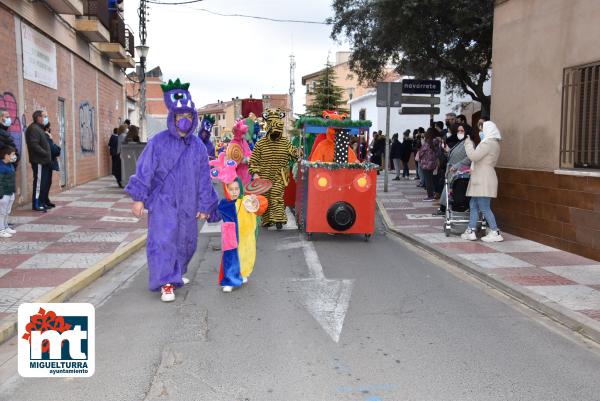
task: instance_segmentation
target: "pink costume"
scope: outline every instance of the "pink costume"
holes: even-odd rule
[[[251,180],[252,178],[249,172],[249,167],[248,165],[252,152],[247,141],[245,137],[248,130],[248,126],[246,125],[244,120],[238,120],[233,128],[233,134],[234,136],[230,144],[236,144],[240,146],[242,150],[243,158],[241,161],[238,161],[237,170],[237,175],[242,181],[243,185],[247,185]]]

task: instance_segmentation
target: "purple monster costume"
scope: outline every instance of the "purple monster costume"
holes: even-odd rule
[[[215,118],[211,115],[205,115],[201,121],[200,126],[199,133],[199,137],[205,145],[209,158],[210,159],[215,159],[216,157],[215,147],[210,139],[211,135],[211,132],[215,122]]]
[[[149,274],[149,290],[158,291],[163,285],[171,284],[177,287],[183,285],[182,276],[186,273],[188,264],[196,250],[198,232],[197,213],[209,214],[215,210],[218,200],[217,195],[212,185],[207,154],[204,143],[193,134],[198,124],[198,115],[188,89],[190,84],[183,84],[178,80],[162,86],[165,103],[169,110],[167,125],[168,129],[152,137],[137,162],[136,173],[131,177],[125,190],[134,200],[143,202],[149,213],[147,251]]]

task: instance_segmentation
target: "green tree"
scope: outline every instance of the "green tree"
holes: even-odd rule
[[[336,74],[333,66],[328,60],[324,69],[317,80],[316,86],[313,92],[314,100],[311,105],[305,105],[306,107],[307,114],[318,116],[321,116],[323,110],[334,110],[340,112],[348,112],[348,110],[342,107],[346,104],[344,97],[344,89],[335,85]]]
[[[446,87],[456,93],[469,95],[472,99],[481,102],[483,114],[489,114],[491,98],[484,93],[483,86],[488,78],[492,60],[492,40],[494,0],[333,0],[334,15],[329,21],[333,26],[331,37],[335,39],[345,35],[350,41],[353,52],[349,64],[362,81],[374,81],[380,78],[384,68],[390,61],[397,66],[397,71],[405,75],[413,75],[419,78],[446,78]]]

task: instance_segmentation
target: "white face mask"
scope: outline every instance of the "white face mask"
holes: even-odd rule
[[[461,133],[457,134],[458,139],[462,141],[463,140],[465,135],[463,134],[465,133]]]
[[[13,163],[17,162],[17,157],[16,155],[12,155],[10,158],[10,162]]]
[[[449,138],[452,134],[449,130],[446,134],[447,138]]]

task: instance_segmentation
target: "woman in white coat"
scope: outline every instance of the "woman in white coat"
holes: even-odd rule
[[[500,147],[501,135],[496,125],[490,121],[483,122],[483,131],[480,133],[481,141],[476,149],[473,143],[468,137],[465,141],[465,148],[468,158],[472,161],[471,168],[471,175],[466,195],[471,197],[470,204],[470,219],[468,227],[461,237],[466,240],[478,240],[475,233],[480,211],[483,214],[489,227],[488,234],[481,238],[483,242],[499,242],[503,240],[498,229],[494,215],[490,208],[491,198],[497,198],[498,180],[494,169],[497,163],[500,153]]]

